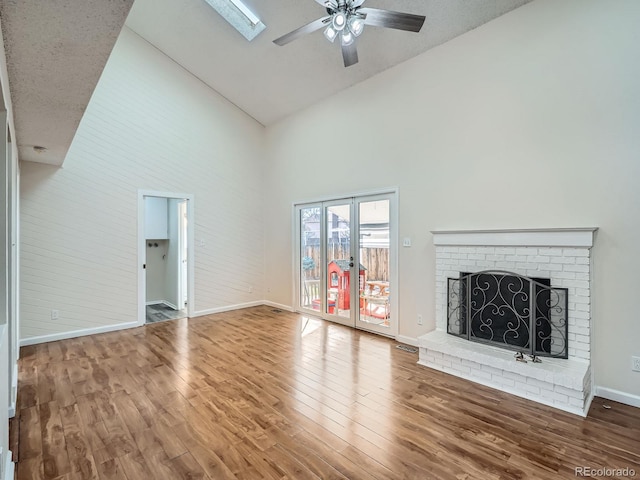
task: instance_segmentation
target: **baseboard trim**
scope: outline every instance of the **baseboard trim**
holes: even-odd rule
[[[419,347],[419,342],[417,338],[405,336],[403,335],[397,335],[395,338],[396,341],[400,343],[416,347]]]
[[[14,480],[14,470],[15,464],[11,461],[12,457],[12,453],[10,449],[5,453],[6,457],[5,465],[3,467],[4,472],[0,478],[7,480]]]
[[[80,337],[84,336],[110,332],[132,328],[140,326],[137,322],[128,322],[126,323],[122,323],[92,328],[59,333],[32,337],[20,339],[20,347],[26,346]]]
[[[160,303],[162,303],[166,306],[175,310],[180,310],[177,306],[165,300],[164,300]]]
[[[265,301],[254,301],[244,303],[209,309],[193,312],[192,316],[191,318],[204,316],[213,314],[220,313],[242,309],[247,308],[258,306],[265,305]]]
[[[600,386],[596,386],[595,391],[595,395],[609,400],[616,401],[628,405],[640,408],[640,396],[625,392]]]
[[[295,311],[293,307],[287,305],[281,304],[275,302],[264,300],[263,305],[283,310],[289,312],[293,312]]]

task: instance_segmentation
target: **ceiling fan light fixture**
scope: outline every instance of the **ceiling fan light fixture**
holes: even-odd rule
[[[338,31],[342,31],[345,27],[347,23],[347,19],[345,13],[341,11],[337,12],[333,15],[332,24],[334,29]]]
[[[326,28],[324,32],[324,36],[332,43],[333,43],[338,34],[338,33],[331,25]]]
[[[364,26],[364,20],[356,16],[350,16],[348,23],[348,27],[352,34],[357,37],[363,32]]]
[[[341,45],[346,46],[350,45],[354,42],[355,38],[353,34],[347,29],[342,32],[341,39]]]

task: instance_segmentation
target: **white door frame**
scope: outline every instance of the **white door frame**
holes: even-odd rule
[[[325,314],[326,305],[322,305],[320,311],[304,309],[300,305],[300,278],[299,274],[300,256],[300,230],[299,208],[308,205],[315,205],[321,208],[321,218],[324,219],[323,204],[327,202],[346,202],[354,198],[354,217],[350,220],[353,226],[351,234],[359,225],[355,227],[355,222],[359,222],[358,214],[355,207],[359,200],[373,200],[377,196],[386,196],[390,201],[390,255],[389,259],[391,272],[389,281],[393,289],[393,299],[390,305],[391,325],[388,331],[381,331],[356,320],[352,326],[359,329],[376,333],[394,338],[398,336],[399,328],[399,312],[400,296],[398,267],[399,235],[398,213],[399,205],[399,190],[397,186],[384,189],[364,191],[343,195],[338,195],[294,202],[292,208],[293,226],[292,230],[294,247],[293,251],[292,274],[293,281],[292,304],[295,311],[316,316],[335,322],[338,316]],[[321,220],[321,251],[327,247],[323,245],[325,226]],[[357,298],[356,281],[351,284],[351,298]],[[352,252],[359,246],[359,238],[351,238]],[[320,288],[326,290],[326,272],[322,277]],[[353,279],[360,277],[352,273]],[[360,260],[358,255],[354,255],[355,259]],[[359,316],[359,309],[354,315]]]
[[[146,320],[146,271],[144,267],[146,262],[145,214],[145,197],[155,197],[179,199],[183,199],[187,201],[187,247],[188,298],[187,313],[188,317],[192,317],[194,313],[194,287],[195,283],[194,266],[194,248],[195,244],[194,237],[194,195],[192,194],[169,192],[146,190],[138,189],[138,230],[137,234],[138,242],[138,317],[137,322],[138,326],[144,325]]]

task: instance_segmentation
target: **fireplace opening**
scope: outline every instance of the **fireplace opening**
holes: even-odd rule
[[[484,271],[475,273],[461,272],[459,278],[448,278],[448,293],[447,332],[470,341],[488,344],[537,356],[568,358],[568,323],[567,319],[568,307],[568,289],[551,287],[549,279],[525,277],[515,273],[502,271]]]

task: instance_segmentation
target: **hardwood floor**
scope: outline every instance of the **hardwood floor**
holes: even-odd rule
[[[596,398],[587,420],[416,365],[417,355],[397,349],[394,341],[292,313],[275,313],[266,306],[194,319],[164,322],[135,329],[27,347],[21,350],[18,407],[19,417],[17,479],[234,479],[457,479],[574,478],[574,467],[609,468],[631,467],[640,478],[640,409]]]

